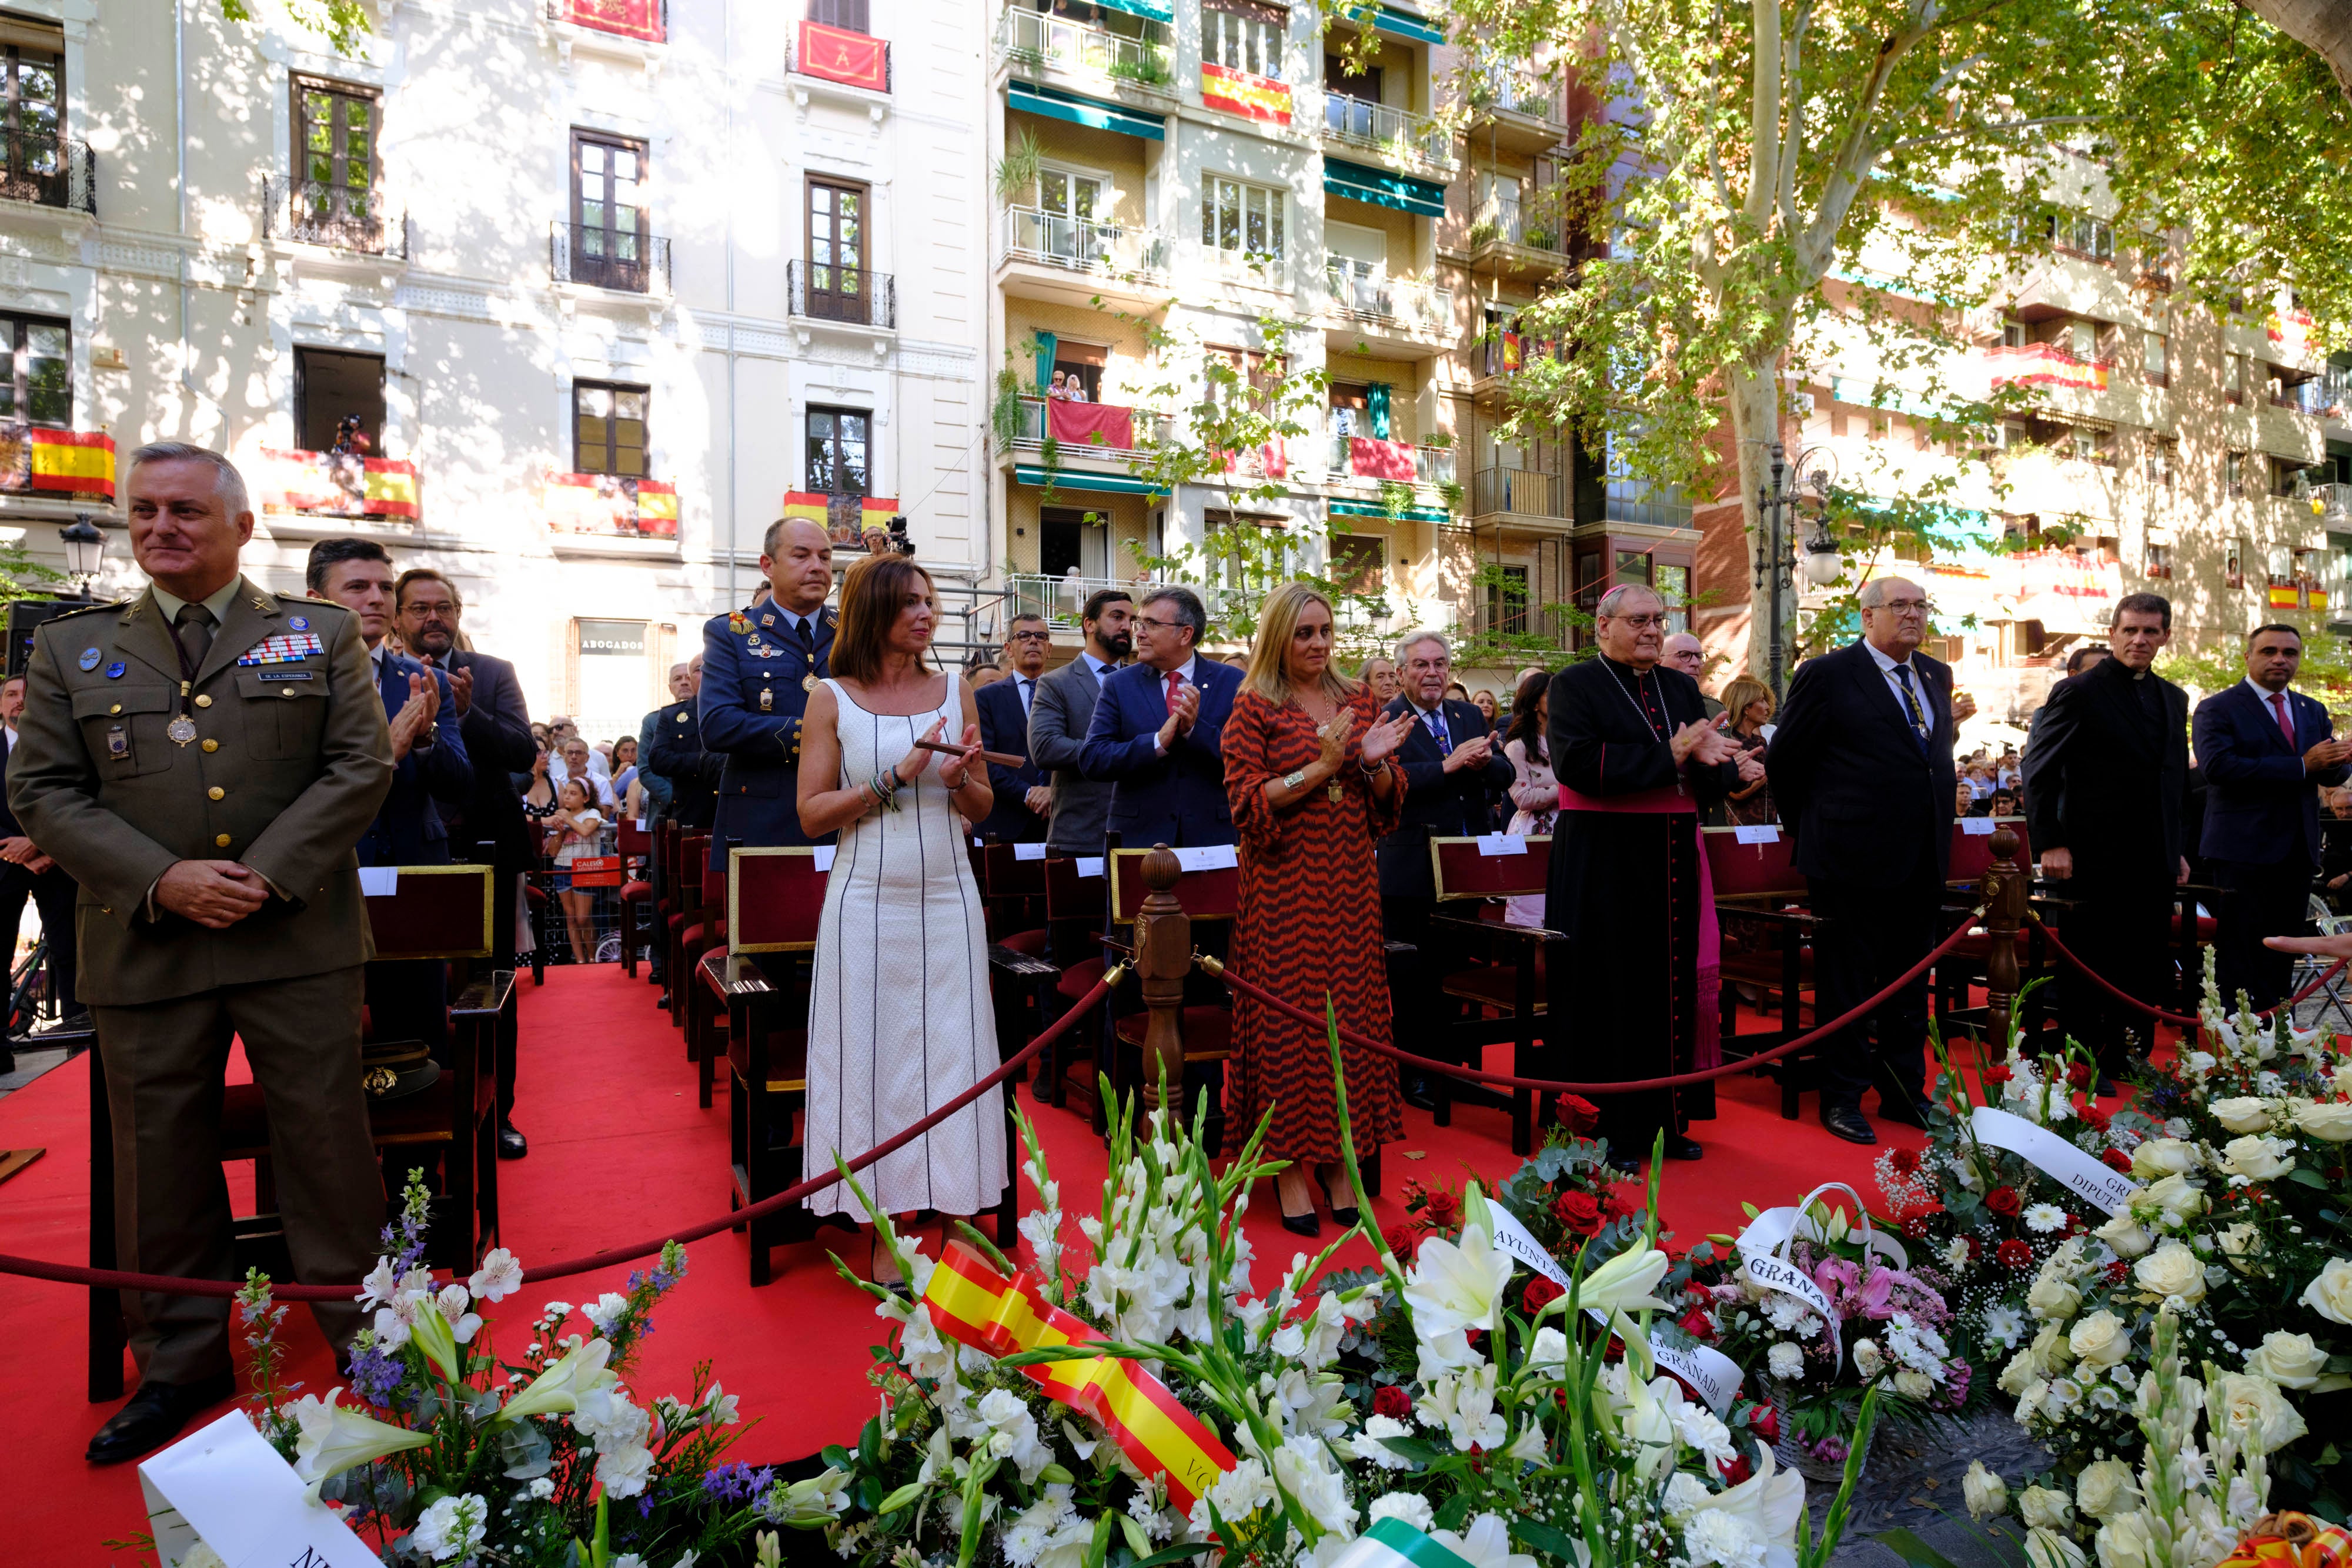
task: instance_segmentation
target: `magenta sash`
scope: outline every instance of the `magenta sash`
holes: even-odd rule
[[[1701,900],[1696,975],[1694,1068],[1701,1071],[1721,1065],[1720,995],[1720,936],[1709,862],[1703,836],[1696,844]],[[1561,784],[1558,791],[1561,810],[1631,814],[1696,813],[1696,804],[1679,785],[1664,786],[1622,796],[1591,798]]]

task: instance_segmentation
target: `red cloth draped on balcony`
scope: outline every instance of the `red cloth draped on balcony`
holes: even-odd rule
[[[1356,476],[1411,483],[1417,478],[1415,448],[1409,443],[1397,440],[1351,436],[1349,440],[1349,469]]]
[[[649,42],[665,42],[664,7],[660,0],[562,0],[562,20],[575,25]]]
[[[877,92],[888,92],[887,43],[882,38],[805,19],[800,23],[798,68],[804,74]]]
[[[1047,399],[1047,434],[1058,443],[1087,446],[1099,445],[1129,451],[1134,447],[1132,409],[1112,405]]]
[[[1257,451],[1254,471],[1270,478],[1286,478],[1286,446],[1280,437],[1264,444]],[[1252,467],[1246,454],[1239,450],[1229,450],[1219,454],[1222,471],[1227,474],[1240,473]]]

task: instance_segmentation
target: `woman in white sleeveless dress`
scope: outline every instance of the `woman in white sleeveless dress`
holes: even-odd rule
[[[962,1092],[1000,1064],[988,988],[983,912],[959,820],[982,821],[992,805],[971,693],[952,671],[934,670],[926,656],[937,614],[929,577],[904,556],[877,555],[855,562],[844,579],[830,678],[812,691],[803,727],[798,809],[809,834],[839,833],[816,944],[808,1036],[806,1146],[812,1174],[884,1142]],[[858,1176],[879,1211],[895,1214],[923,1208],[966,1218],[999,1201],[1007,1180],[1002,1090],[994,1089]],[[845,1183],[811,1197],[812,1213],[859,1215]],[[875,1252],[877,1278],[894,1278],[887,1254]],[[924,751],[919,740],[961,747],[961,754]]]

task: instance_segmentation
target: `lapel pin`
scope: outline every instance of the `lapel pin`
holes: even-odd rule
[[[126,666],[123,662],[116,662],[109,664],[105,672],[106,677],[110,679],[119,679],[125,674]]]
[[[79,658],[79,667],[85,672],[95,669],[102,658],[100,650],[93,646],[85,649]]]
[[[297,632],[305,632],[309,630],[310,623],[306,617],[298,615],[289,618],[288,623],[290,629]]]

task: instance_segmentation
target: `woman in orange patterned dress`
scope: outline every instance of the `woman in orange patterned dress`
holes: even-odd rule
[[[1405,780],[1392,756],[1412,721],[1410,711],[1384,723],[1373,694],[1332,668],[1333,619],[1328,601],[1303,584],[1290,583],[1270,595],[1262,610],[1251,660],[1222,737],[1226,787],[1239,839],[1240,901],[1232,945],[1236,971],[1278,996],[1320,1013],[1328,992],[1341,1028],[1385,1042],[1391,1032],[1373,843],[1398,824]],[[1285,1227],[1313,1237],[1321,1229],[1307,1176],[1310,1166],[1338,1223],[1354,1224],[1358,1212],[1339,1186],[1344,1172],[1325,1033],[1237,996],[1234,1061],[1227,1089],[1228,1117],[1249,1128],[1271,1107],[1274,1115],[1264,1154],[1293,1162],[1276,1179]],[[1360,1162],[1402,1134],[1400,1099],[1393,1063],[1369,1050],[1343,1045],[1342,1056],[1352,1132]]]

